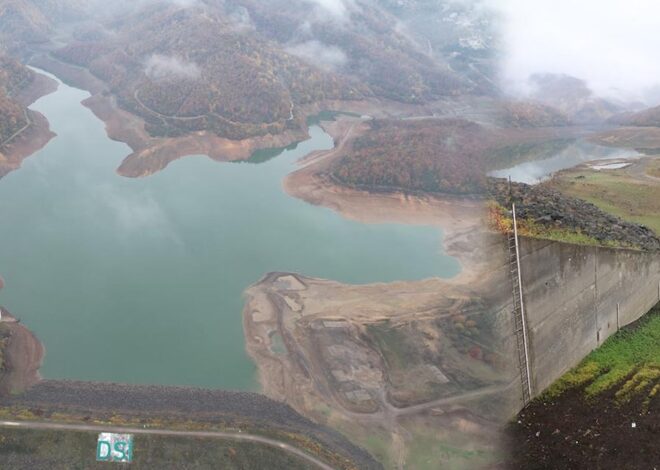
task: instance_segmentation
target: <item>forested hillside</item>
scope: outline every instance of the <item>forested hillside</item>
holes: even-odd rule
[[[107,4],[98,0],[7,0],[0,5],[0,37],[7,48],[26,58],[49,39],[53,48],[54,31],[61,31],[64,23],[67,34],[59,34],[54,42],[67,44],[54,53],[60,59],[87,68],[107,84],[120,106],[146,120],[148,132],[155,136],[175,136],[206,129],[221,136],[237,139],[303,128],[307,105],[332,100],[381,99],[421,105],[446,97],[497,92],[491,81],[492,32],[480,33],[489,20],[484,11],[443,2],[431,9],[425,2],[404,2],[397,5],[385,0],[359,0],[347,2],[326,2],[307,0],[198,0],[194,2],[143,0],[136,2],[121,0]],[[442,35],[434,34],[437,26],[443,31]]]
[[[0,151],[8,139],[21,129],[27,125],[27,122],[24,108],[12,98],[12,95],[30,83],[34,76],[32,72],[21,64],[5,55],[0,55]]]
[[[226,17],[207,9],[168,7],[160,5],[148,8],[136,16],[123,19],[115,25],[117,34],[105,40],[75,43],[58,51],[57,56],[63,60],[89,68],[92,73],[106,82],[117,97],[121,106],[143,117],[148,122],[148,130],[155,135],[174,135],[197,130],[210,130],[222,136],[237,139],[270,133],[280,133],[288,127],[303,125],[302,117],[297,112],[297,107],[328,99],[356,99],[368,95],[368,90],[345,79],[310,65],[298,58],[283,51],[256,35],[246,34]]]
[[[423,103],[444,96],[472,91],[474,87],[468,80],[453,71],[444,59],[430,56],[425,47],[417,43],[402,26],[401,21],[382,6],[384,2],[376,1],[346,2],[349,6],[342,12],[325,11],[319,7],[313,8],[308,0],[277,0],[266,2],[255,0],[241,0],[242,4],[257,31],[287,47],[294,52],[304,53],[311,62],[330,67],[339,73],[352,76],[369,87],[376,96],[411,103]],[[442,15],[443,11],[436,8],[435,15]],[[328,56],[335,57],[331,61]]]
[[[625,110],[628,104],[616,102],[596,95],[584,80],[569,75],[545,73],[547,74],[535,74],[530,77],[529,83],[534,91],[531,98],[546,105],[554,107],[576,124],[602,124],[615,115]]]
[[[309,0],[233,1],[206,0],[189,4],[149,2],[142,8],[106,20],[101,27],[78,29],[74,35],[77,40],[56,52],[59,59],[85,67],[108,84],[122,107],[144,118],[151,135],[180,135],[191,131],[210,130],[221,136],[236,139],[279,132],[304,126],[304,106],[329,100],[347,100],[381,98],[408,103],[423,104],[443,97],[484,91],[482,87],[455,72],[445,60],[428,54],[401,26],[401,22],[376,0],[348,2],[345,11],[333,11]]]
[[[22,49],[25,45],[31,45],[46,42],[50,31],[50,25],[49,21],[42,11],[31,0],[4,0],[0,2],[0,39],[1,43],[0,48],[11,53],[15,53]]]
[[[502,102],[498,116],[500,124],[506,127],[526,128],[539,127],[569,126],[571,123],[567,116],[556,109],[549,106],[538,103],[520,101],[508,102]]]
[[[660,127],[660,106],[651,108],[635,113],[627,113],[616,116],[610,119],[610,123],[621,125],[637,127]]]
[[[406,33],[419,44],[420,48],[435,60],[446,63],[465,80],[470,81],[474,91],[481,93],[492,93],[497,89],[498,59],[500,55],[500,45],[498,37],[499,17],[486,7],[486,3],[478,0],[471,1],[433,0],[378,0],[379,4],[398,19]]]
[[[489,134],[481,125],[462,120],[449,119],[445,120],[400,121],[375,121],[370,131],[355,140],[351,152],[337,163],[332,173],[341,183],[372,188],[384,188],[459,194],[478,193],[485,189],[486,175],[482,164]]]
[[[566,142],[570,132],[568,128],[565,135],[557,129],[530,128],[526,126],[512,127],[502,127],[488,126],[462,119],[441,119],[395,120],[374,120],[364,134],[354,139],[345,155],[335,163],[330,172],[331,176],[341,184],[360,187],[371,190],[393,190],[435,192],[459,195],[484,193],[488,188],[487,172],[509,165],[516,159],[524,161],[526,153],[535,159],[547,147],[553,148]],[[533,121],[541,119],[535,116]]]

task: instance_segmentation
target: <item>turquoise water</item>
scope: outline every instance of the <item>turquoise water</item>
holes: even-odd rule
[[[587,162],[596,160],[638,158],[641,154],[631,149],[621,149],[596,145],[583,140],[577,140],[549,155],[543,154],[543,158],[537,159],[533,158],[536,153],[530,153],[530,161],[525,161],[510,168],[493,171],[488,175],[499,178],[509,178],[513,181],[534,185],[551,177],[555,172],[574,167]]]
[[[129,149],[124,144],[108,140],[102,122],[79,103],[89,94],[61,84],[57,92],[41,99],[32,107],[46,115],[58,137],[25,161],[23,167],[0,180],[0,272],[7,285],[0,293],[0,303],[22,319],[45,344],[47,353],[42,371],[43,377],[249,389],[256,389],[255,367],[245,352],[242,328],[243,290],[270,271],[290,271],[352,283],[359,283],[455,276],[460,269],[456,260],[441,253],[441,234],[436,228],[388,224],[364,224],[348,220],[330,210],[289,197],[282,189],[282,178],[294,168],[295,161],[313,150],[332,148],[332,139],[318,127],[311,127],[311,139],[262,163],[216,163],[201,155],[178,160],[158,174],[142,179],[126,179],[114,172]]]

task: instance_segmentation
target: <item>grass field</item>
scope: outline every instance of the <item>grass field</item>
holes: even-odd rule
[[[451,442],[451,439],[441,439],[433,429],[428,429],[426,434],[416,434],[409,449],[406,461],[406,468],[418,470],[435,470],[441,468],[456,470],[470,470],[476,468],[486,468],[501,457],[494,451],[476,450],[466,449],[467,442]]]
[[[645,225],[660,235],[660,183],[655,184],[651,181],[639,180],[627,174],[625,169],[609,171],[597,171],[585,169],[577,169],[559,173],[547,184],[551,187],[560,191],[566,195],[582,199],[595,205],[605,211],[628,221]],[[655,160],[652,170],[660,173],[660,160]]]
[[[340,430],[345,434],[359,441],[383,466],[385,470],[394,470],[399,468],[399,457],[403,459],[403,468],[413,470],[436,470],[440,469],[463,470],[471,470],[477,468],[489,468],[505,458],[504,450],[493,445],[489,438],[473,433],[474,429],[462,429],[437,423],[430,423],[423,419],[407,421],[402,427],[407,438],[406,448],[402,456],[397,455],[396,446],[388,432],[376,427],[359,429],[348,425],[340,425]]]
[[[654,398],[660,391],[660,306],[658,306],[632,328],[625,328],[610,338],[599,348],[593,352],[577,367],[562,377],[546,391],[544,398],[561,396],[566,390],[584,387],[584,393],[587,398],[597,398],[601,393],[614,390],[617,402],[629,401],[633,396],[645,395],[646,400]]]
[[[660,178],[660,159],[656,159],[651,162],[647,168],[647,174],[654,177]]]

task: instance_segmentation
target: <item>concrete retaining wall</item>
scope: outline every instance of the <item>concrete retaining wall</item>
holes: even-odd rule
[[[529,337],[533,393],[538,394],[580,361],[620,328],[637,320],[660,301],[660,255],[628,250],[581,246],[531,239],[521,239],[521,268]]]

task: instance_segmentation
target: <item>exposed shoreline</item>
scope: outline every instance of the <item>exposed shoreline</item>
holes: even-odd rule
[[[366,446],[373,432],[389,442],[388,455],[378,455],[401,469],[409,457],[411,436],[422,432],[430,422],[436,423],[429,429],[444,429],[446,439],[471,434],[472,447],[487,453],[501,451],[501,425],[515,407],[516,394],[510,389],[512,373],[506,365],[499,373],[500,379],[481,377],[486,385],[475,390],[465,390],[448,397],[403,403],[415,388],[393,395],[396,386],[387,379],[393,372],[387,362],[373,353],[374,339],[364,340],[365,332],[380,325],[391,331],[414,331],[418,328],[433,337],[444,334],[434,323],[462,308],[489,296],[489,305],[506,305],[510,298],[491,288],[502,283],[502,265],[506,265],[503,238],[487,229],[487,202],[479,199],[405,194],[400,192],[376,193],[338,185],[324,174],[330,165],[346,151],[352,138],[367,129],[365,120],[343,119],[320,124],[336,140],[334,149],[311,153],[299,161],[300,168],[284,178],[283,187],[288,194],[312,204],[330,208],[344,217],[364,223],[397,223],[437,227],[443,234],[441,250],[458,260],[462,271],[452,279],[431,278],[426,280],[352,285],[290,273],[270,273],[246,290],[243,321],[247,352],[257,365],[259,381],[266,395],[288,403],[303,415],[332,426]],[[484,403],[494,399],[501,403],[501,416],[484,410]],[[499,325],[493,329],[493,335],[506,334]],[[507,349],[495,339],[490,347]],[[481,311],[473,318],[486,318],[489,314]],[[350,348],[343,360],[340,350]],[[503,350],[500,357],[509,357],[508,352]],[[453,354],[458,364],[463,360]]]
[[[0,307],[2,311],[2,324],[6,326],[10,333],[9,340],[3,351],[4,357],[4,370],[0,371],[0,394],[14,394],[23,392],[41,381],[40,369],[45,355],[45,347],[33,333],[5,309]]]
[[[46,54],[39,54],[32,59],[31,64],[55,75],[64,82],[88,92],[92,95],[81,103],[87,107],[105,124],[107,134],[110,139],[125,143],[131,148],[132,153],[127,155],[117,170],[118,174],[127,177],[144,177],[163,169],[174,160],[190,155],[203,154],[216,161],[230,161],[247,159],[256,150],[264,148],[283,147],[307,138],[307,133],[289,132],[276,136],[268,135],[261,137],[236,141],[229,140],[208,132],[195,132],[182,137],[172,138],[167,137],[161,138],[150,136],[145,129],[144,120],[120,108],[108,91],[105,84],[85,69],[59,61]]]
[[[42,114],[32,110],[27,110],[26,115],[29,122],[28,126],[18,134],[8,143],[0,149],[0,178],[19,168],[24,160],[47,145],[50,140],[57,135],[50,130],[49,122]],[[27,108],[42,97],[57,91],[57,82],[41,74],[35,73],[35,77],[29,86],[17,93],[14,97],[21,105]]]
[[[446,290],[447,286],[462,287],[471,285],[493,269],[483,256],[483,247],[492,245],[493,240],[486,225],[487,209],[484,201],[466,198],[443,198],[431,195],[425,196],[413,196],[401,193],[375,193],[337,185],[322,173],[335,161],[342,157],[345,147],[353,137],[366,130],[366,122],[353,119],[342,119],[335,121],[321,123],[323,129],[334,138],[335,144],[333,149],[309,153],[298,162],[301,168],[287,175],[283,181],[283,187],[288,194],[312,204],[330,208],[346,218],[367,224],[388,223],[434,226],[443,232],[441,249],[459,262],[462,271],[456,276],[449,279],[433,278],[421,281],[400,281],[351,287],[364,291],[383,285],[383,292],[402,286],[404,290],[412,291],[426,283],[431,283],[439,290]],[[269,311],[273,314],[274,305],[259,294],[254,295],[257,286],[268,284],[272,274],[267,274],[264,278],[246,290],[248,298],[244,311],[244,331],[248,353],[258,365],[263,365],[264,357],[259,351],[265,346],[255,331],[249,310]],[[291,396],[281,374],[285,371],[280,367],[273,369],[272,365],[264,368],[258,367],[259,381],[265,393],[285,400]],[[299,279],[310,279],[299,273],[289,273]],[[320,282],[336,283],[331,280],[318,280]],[[469,246],[482,248],[470,250]]]
[[[110,139],[125,143],[130,147],[131,153],[127,155],[118,168],[116,173],[126,177],[144,177],[158,172],[177,159],[192,155],[203,154],[216,161],[233,161],[246,160],[257,150],[285,147],[309,138],[308,129],[289,130],[277,135],[270,134],[239,140],[231,140],[206,131],[197,131],[178,137],[152,137],[145,129],[145,122],[139,117],[119,107],[104,82],[92,75],[87,69],[63,62],[45,53],[40,53],[32,58],[31,64],[53,74],[66,83],[89,92],[92,95],[81,103],[86,106],[105,124],[107,134]],[[301,116],[313,116],[324,110],[339,109],[349,112],[382,114],[389,115],[397,111],[392,103],[382,103],[382,107],[370,101],[344,101],[328,100],[303,107],[299,112]]]
[[[341,158],[350,140],[364,131],[366,124],[363,120],[341,119],[337,121],[322,123],[323,129],[335,139],[335,146],[332,150],[313,152],[299,161],[301,168],[286,176],[283,182],[283,187],[288,194],[312,204],[330,208],[348,219],[370,224],[379,223],[400,223],[414,225],[435,226],[443,232],[443,248],[446,253],[456,258],[462,267],[458,276],[447,281],[456,284],[468,284],[483,270],[479,258],[465,249],[465,243],[476,236],[483,236],[488,230],[486,226],[487,212],[485,201],[478,199],[462,197],[444,197],[433,195],[411,195],[400,192],[378,193],[341,186],[330,180],[323,172],[336,160]]]
[[[492,463],[502,451],[502,425],[515,413],[518,388],[509,343],[499,339],[509,330],[506,290],[494,288],[508,281],[501,266],[505,259],[502,240],[494,236],[481,253],[489,252],[492,273],[477,271],[483,278],[472,277],[472,286],[466,276],[463,284],[437,279],[358,285],[350,285],[324,279],[311,278],[292,273],[270,273],[247,290],[243,318],[247,352],[256,363],[262,391],[266,396],[287,403],[304,416],[338,430],[371,452],[389,468],[405,468],[416,437],[423,438],[429,431],[439,446],[457,442],[490,457]],[[483,364],[464,352],[457,352],[462,340],[448,337],[453,319],[462,315],[481,325],[489,340],[478,339],[467,348],[490,362]],[[397,351],[402,345],[418,343],[432,352],[438,343],[444,352],[439,360],[428,360],[417,351],[405,356],[411,371],[409,386],[400,376],[406,372],[391,362],[385,350]],[[439,391],[429,395],[422,384],[428,379],[437,380],[440,376]],[[371,446],[375,438],[387,444],[387,451]],[[379,346],[377,331],[391,340]],[[456,374],[471,376],[466,382],[456,381]],[[494,319],[492,312],[506,312]],[[489,305],[492,309],[482,309],[479,305]]]

